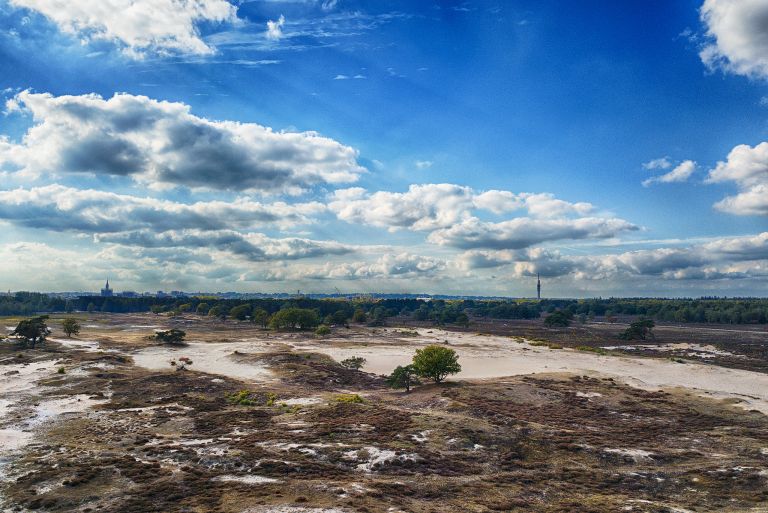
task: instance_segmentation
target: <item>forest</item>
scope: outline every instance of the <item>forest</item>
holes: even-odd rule
[[[562,311],[572,317],[591,320],[597,318],[611,321],[623,317],[641,316],[665,322],[725,324],[768,324],[768,299],[756,298],[702,298],[692,299],[618,298],[521,300],[444,300],[344,298],[315,299],[303,297],[288,299],[221,299],[214,296],[193,296],[180,298],[83,296],[69,299],[33,292],[17,292],[9,295],[0,296],[0,315],[29,315],[37,313],[70,312],[79,311],[123,313],[141,312],[170,313],[194,312],[202,315],[227,316],[233,311],[238,312],[236,317],[250,317],[250,311],[262,310],[271,315],[285,308],[314,309],[322,319],[336,314],[336,318],[350,319],[355,315],[369,323],[382,323],[384,319],[401,316],[420,321],[432,321],[438,324],[467,324],[473,318],[504,319],[534,319],[556,311]]]

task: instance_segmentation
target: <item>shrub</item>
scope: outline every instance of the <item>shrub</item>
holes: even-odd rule
[[[251,313],[251,308],[249,304],[244,304],[235,307],[231,309],[229,314],[233,319],[240,320],[245,320]]]
[[[358,323],[365,323],[367,320],[367,316],[364,310],[358,308],[358,309],[355,310],[352,318],[353,322]]]
[[[418,376],[430,379],[438,383],[444,380],[448,375],[458,373],[462,370],[458,360],[458,354],[452,349],[437,345],[431,345],[417,351],[413,358],[413,369]]]
[[[248,390],[240,390],[238,392],[226,395],[227,399],[231,404],[245,406],[253,406],[257,405],[256,397],[253,393]]]
[[[367,362],[366,358],[355,356],[343,360],[339,363],[346,368],[357,370],[361,369]]]
[[[582,346],[577,346],[576,349],[580,351],[592,352],[601,355],[607,355],[608,353],[606,350],[600,347],[596,347],[588,346],[580,345]]]
[[[178,329],[171,329],[164,331],[159,331],[155,332],[154,338],[158,341],[162,343],[176,345],[180,345],[184,344],[184,339],[187,333]]]
[[[570,325],[570,320],[569,316],[565,313],[561,311],[557,311],[548,315],[544,320],[544,324],[548,327],[566,327]]]
[[[202,302],[203,303],[199,303],[196,309],[196,314],[200,315],[205,316],[209,314],[210,306],[208,303]]]
[[[76,335],[80,333],[81,327],[79,323],[76,319],[72,318],[67,318],[62,321],[62,328],[67,337],[71,337],[72,335]]]
[[[187,357],[181,357],[176,360],[171,360],[169,364],[177,370],[177,371],[181,371],[186,370],[187,367],[192,365],[193,361]]]
[[[335,396],[335,401],[339,403],[345,403],[360,404],[365,402],[362,397],[357,394],[339,394]]]
[[[326,336],[330,334],[331,330],[327,325],[323,324],[322,324],[315,330],[315,334],[319,336]]]
[[[57,369],[57,373],[60,374],[65,374],[65,369],[64,367],[60,367]]]
[[[388,386],[395,389],[404,389],[409,393],[411,386],[421,384],[412,365],[407,365],[405,366],[397,366],[392,373],[387,379]]]
[[[290,307],[292,308],[286,308],[275,313],[270,320],[270,327],[277,329],[297,329],[304,330],[314,328],[320,323],[319,316],[315,310],[298,308]]]
[[[655,326],[655,322],[651,319],[640,319],[629,324],[631,325],[618,337],[624,340],[644,340],[649,337],[654,338],[652,330]]]

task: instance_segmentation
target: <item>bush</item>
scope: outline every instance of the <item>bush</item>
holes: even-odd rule
[[[269,313],[262,308],[256,307],[253,311],[251,315],[251,321],[259,325],[263,328],[267,327],[269,320]]]
[[[213,307],[208,311],[208,316],[211,317],[217,317],[221,319],[222,320],[226,319],[227,313],[227,312],[224,307],[221,306],[221,305],[217,305]]]
[[[277,329],[297,329],[304,330],[314,328],[320,323],[320,318],[315,310],[290,307],[277,312],[270,318],[270,327]]]
[[[345,403],[360,404],[366,402],[357,394],[339,394],[335,397],[335,401],[339,403]]]
[[[354,356],[343,360],[339,363],[346,368],[357,370],[361,369],[367,362],[366,358]]]
[[[67,318],[62,321],[62,328],[67,337],[71,337],[72,335],[76,335],[80,333],[81,327],[79,323],[76,319],[72,318]]]
[[[409,393],[411,386],[421,384],[412,365],[408,365],[406,366],[397,366],[392,373],[387,379],[388,386],[395,389],[404,389]]]
[[[31,345],[33,349],[38,342],[42,343],[51,332],[47,325],[48,315],[43,315],[20,321],[15,329],[11,332],[10,336],[16,336],[22,338],[25,344]]]
[[[253,393],[248,390],[241,390],[237,392],[226,396],[228,401],[229,402],[234,405],[249,406],[253,406],[257,405],[256,397]]]
[[[618,337],[624,340],[646,340],[647,337],[655,338],[651,330],[655,327],[655,322],[651,319],[640,319],[631,323],[632,324]]]
[[[202,302],[204,303],[199,303],[196,309],[196,314],[200,315],[205,316],[209,314],[210,306],[208,303]]]
[[[181,371],[186,370],[186,367],[190,366],[194,363],[190,358],[186,357],[181,357],[176,360],[171,360],[170,365],[174,367],[177,371]]]
[[[317,326],[319,327],[315,330],[315,334],[319,336],[325,336],[331,334],[331,330],[328,326],[323,324],[324,325]]]
[[[251,308],[249,304],[244,304],[235,307],[230,310],[230,316],[235,319],[241,321],[247,319],[251,312]]]
[[[544,320],[544,324],[548,327],[568,327],[570,324],[570,320],[569,316],[565,313],[561,311],[557,311],[548,315]]]
[[[352,318],[353,322],[358,323],[365,323],[367,320],[367,316],[364,310],[358,308],[358,309],[355,310]]]
[[[458,373],[462,370],[458,360],[458,354],[452,349],[437,345],[431,345],[417,351],[413,358],[413,362],[412,366],[416,374],[421,377],[430,379],[437,383],[443,381],[448,375]]]
[[[155,332],[154,338],[158,341],[162,343],[175,345],[179,345],[184,344],[184,339],[187,333],[178,329],[171,329],[164,331],[159,331]]]

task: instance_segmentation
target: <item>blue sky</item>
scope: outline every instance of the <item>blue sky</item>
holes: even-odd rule
[[[425,2],[164,0],[160,2],[126,1],[0,0],[0,86],[5,104],[0,129],[0,286],[13,289],[95,289],[107,274],[119,289],[368,291],[530,295],[538,271],[551,295],[764,295],[768,269],[768,143],[768,7],[758,0],[600,2],[510,1]]]

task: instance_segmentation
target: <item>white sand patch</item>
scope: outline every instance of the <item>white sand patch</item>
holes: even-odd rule
[[[577,397],[589,398],[602,397],[602,394],[597,392],[586,392],[577,391],[576,394]]]
[[[281,482],[277,479],[255,475],[244,475],[242,476],[228,475],[218,476],[212,480],[216,481],[229,482],[238,482],[248,484],[255,484],[274,483]]]
[[[636,462],[649,462],[653,461],[654,453],[645,450],[626,448],[609,448],[603,450],[603,452],[620,456],[631,459]]]
[[[364,461],[356,466],[357,470],[367,472],[372,472],[375,466],[386,464],[397,459],[401,461],[416,461],[422,457],[414,453],[397,455],[396,451],[381,449],[371,446],[367,446],[362,449],[347,451],[342,454],[342,459],[353,461]]]
[[[34,417],[28,421],[28,425],[36,425],[50,420],[61,415],[83,412],[96,405],[106,402],[105,400],[92,399],[87,394],[80,394],[61,398],[49,399],[40,402],[36,407]]]
[[[91,340],[83,340],[67,338],[57,338],[49,337],[48,340],[58,343],[66,347],[76,349],[91,351],[95,351],[99,349],[99,342]]]
[[[288,405],[310,405],[322,403],[324,399],[317,397],[308,397],[306,398],[294,398],[283,400],[278,402]]]
[[[135,364],[151,370],[172,370],[169,361],[184,357],[190,358],[194,363],[188,369],[202,372],[227,376],[239,379],[255,381],[269,381],[272,376],[270,371],[264,366],[252,363],[237,362],[233,357],[233,352],[237,351],[246,353],[264,351],[264,344],[239,342],[231,343],[207,343],[193,342],[183,346],[158,346],[144,349],[132,354]]]
[[[681,364],[664,359],[623,356],[604,356],[588,352],[567,349],[555,350],[526,343],[517,343],[509,337],[463,333],[459,334],[436,329],[428,330],[420,329],[417,337],[402,338],[402,344],[394,346],[374,337],[368,337],[357,347],[336,348],[311,342],[294,342],[294,346],[327,354],[338,361],[353,356],[360,356],[367,359],[364,371],[379,374],[389,374],[396,366],[409,364],[416,349],[429,344],[443,344],[446,339],[459,355],[462,372],[450,379],[486,379],[507,376],[542,373],[565,372],[614,378],[629,385],[648,390],[679,387],[689,389],[697,394],[718,399],[738,399],[743,408],[760,410],[768,415],[768,374],[695,363]]]
[[[419,443],[423,443],[427,441],[428,440],[428,436],[431,432],[430,430],[426,430],[416,434],[412,434],[411,437],[413,440]]]

